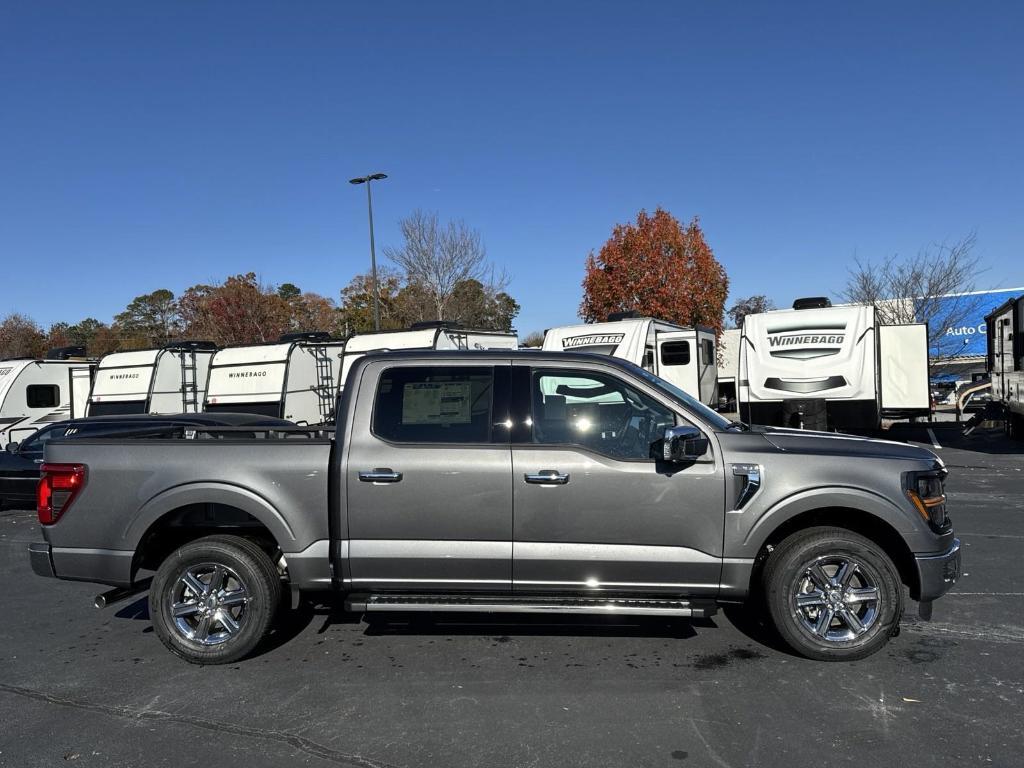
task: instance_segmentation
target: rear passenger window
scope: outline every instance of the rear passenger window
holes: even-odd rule
[[[27,406],[30,408],[52,408],[58,406],[60,397],[59,392],[59,386],[55,385],[40,385],[27,385],[26,390]]]
[[[661,347],[661,365],[686,365],[690,363],[690,345],[688,341],[676,341],[674,342],[666,342]]]
[[[492,417],[494,386],[494,372],[492,367],[411,366],[388,369],[381,377],[374,406],[373,433],[384,440],[407,443],[490,443],[492,438]]]

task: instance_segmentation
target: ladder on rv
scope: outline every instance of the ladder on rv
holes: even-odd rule
[[[316,362],[317,384],[312,388],[316,391],[318,398],[318,404],[322,423],[329,423],[334,420],[335,400],[334,384],[332,360],[325,346],[313,345],[311,349]]]
[[[200,409],[198,399],[197,367],[196,352],[194,348],[190,350],[183,350],[179,353],[181,361],[182,391],[182,407],[183,413],[198,413]]]

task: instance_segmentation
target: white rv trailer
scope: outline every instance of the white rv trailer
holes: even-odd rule
[[[986,316],[987,336],[987,367],[991,382],[993,402],[1002,406],[1007,432],[1013,437],[1024,438],[1024,296],[1008,301]]]
[[[618,313],[611,315],[608,322],[555,327],[546,331],[543,350],[576,351],[598,353],[625,359],[663,378],[710,407],[717,406],[717,381],[718,373],[714,330],[706,327],[686,327],[653,318],[636,316],[631,313]]]
[[[739,354],[741,329],[725,329],[718,340],[718,396],[720,409],[734,411],[737,406],[737,376],[739,364]]]
[[[217,351],[211,360],[203,410],[209,412],[245,412],[287,419],[302,425],[326,424],[333,421],[345,343],[321,332],[285,334],[278,342],[224,348]]]
[[[86,412],[87,417],[123,414],[167,414],[199,412],[202,408],[210,362],[216,350],[214,342],[198,341],[175,341],[160,348],[111,353],[102,357],[97,368]]]
[[[341,384],[343,389],[349,370],[357,358],[370,352],[417,349],[432,350],[457,350],[518,349],[518,334],[514,331],[507,332],[461,328],[457,325],[446,321],[428,321],[413,324],[409,329],[360,334],[349,338],[345,347]]]
[[[747,315],[742,328],[739,358],[739,391],[740,419],[750,423],[837,431],[878,430],[882,417],[903,418],[930,414],[927,325],[923,324],[880,326],[873,307],[860,305],[832,306],[827,298],[797,299],[792,309]]]
[[[50,350],[46,359],[27,358],[0,360],[0,450],[10,442],[18,442],[48,423],[84,416],[95,364],[85,358],[85,350],[81,346]]]

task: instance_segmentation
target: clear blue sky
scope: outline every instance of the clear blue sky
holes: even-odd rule
[[[602,244],[615,224],[661,204],[684,221],[697,214],[732,283],[732,297],[765,292],[778,303],[841,289],[850,258],[914,252],[926,244],[975,231],[987,271],[978,288],[1024,285],[1024,5],[1017,3],[830,3],[584,2],[446,3],[74,2],[0,4],[0,315],[19,310],[44,323],[94,316],[106,322],[134,296],[163,286],[175,291],[244,271],[335,297],[353,275],[368,268],[365,196],[346,179],[377,170],[391,175],[375,192],[378,244],[398,244],[396,220],[418,207],[465,220],[483,233],[491,259],[510,270],[522,333],[575,320],[585,255]]]

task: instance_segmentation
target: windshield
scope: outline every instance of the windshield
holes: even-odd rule
[[[716,430],[727,430],[730,426],[730,421],[693,397],[677,386],[634,364],[626,362],[626,364],[632,372],[639,376],[649,383],[669,394],[672,398],[682,403]]]

